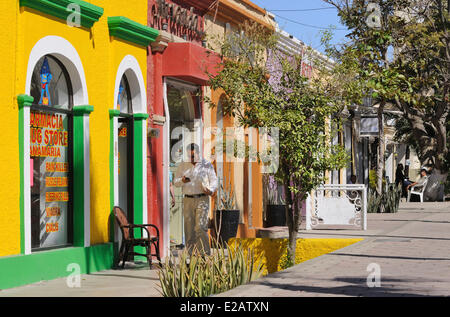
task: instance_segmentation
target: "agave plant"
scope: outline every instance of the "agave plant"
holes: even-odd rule
[[[398,210],[401,197],[401,186],[397,186],[394,184],[389,184],[386,189],[384,186],[382,195],[378,195],[376,191],[372,189],[369,189],[368,202],[368,206],[367,213],[374,213],[379,212],[381,206],[385,207],[384,208],[384,212],[389,213],[396,213]]]
[[[377,213],[381,205],[382,196],[381,198],[381,196],[377,194],[376,190],[372,189],[369,189],[368,194],[367,209],[367,213]]]
[[[385,212],[392,213],[396,213],[398,210],[401,197],[401,185],[397,186],[394,184],[389,184],[387,190],[384,194],[384,195],[383,203],[385,208]]]
[[[205,255],[197,249],[188,250],[184,249],[179,256],[177,260],[172,253],[166,260],[165,263],[159,270],[159,277],[161,289],[160,292],[164,297],[204,297],[224,292],[240,285],[245,284],[261,276],[263,268],[262,262],[255,263],[253,251],[249,250],[245,256],[241,243],[234,245],[234,248],[222,247],[213,248],[214,252],[210,255]],[[212,244],[218,246],[217,241]]]
[[[224,187],[222,182],[220,182],[220,187],[218,195],[218,210],[235,210],[236,208],[236,196],[231,186],[231,184],[228,184],[227,188]]]

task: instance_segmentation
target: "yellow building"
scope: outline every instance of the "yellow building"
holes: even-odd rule
[[[1,91],[7,135],[3,137],[0,168],[3,176],[0,197],[2,204],[0,218],[0,289],[69,275],[78,264],[79,273],[86,273],[112,267],[118,234],[112,228],[111,210],[114,205],[119,205],[131,215],[135,223],[147,223],[146,161],[147,125],[147,47],[158,35],[158,31],[147,26],[147,1],[128,0],[126,6],[122,0],[12,0],[0,2],[1,18]]]

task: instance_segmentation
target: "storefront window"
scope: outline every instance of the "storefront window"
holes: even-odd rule
[[[175,83],[169,83],[167,90],[167,98],[170,115],[171,150],[178,150],[177,153],[171,153],[171,163],[179,163],[182,159],[183,151],[183,147],[176,147],[176,144],[180,142],[181,138],[185,138],[188,140],[199,142],[195,136],[195,119],[201,119],[200,113],[198,91],[199,87],[193,86],[182,85]],[[184,135],[180,134],[182,127],[189,130],[192,135]]]
[[[133,138],[133,129],[134,127],[132,103],[130,88],[126,75],[123,75],[120,83],[118,96],[117,99],[118,104],[117,106],[120,110],[120,116],[118,120],[118,173],[119,201],[119,205],[124,211],[130,223],[134,221],[133,208]]]
[[[31,93],[36,103],[31,107],[30,116],[30,168],[33,173],[31,185],[31,226],[32,250],[66,246],[72,244],[73,219],[72,206],[72,134],[73,118],[71,110],[73,106],[72,91],[69,75],[61,62],[52,56],[48,55],[40,59],[34,69],[31,86]]]
[[[184,142],[186,144],[194,141],[199,142],[200,138],[195,136],[201,129],[195,126],[195,120],[201,118],[199,91],[200,87],[186,83],[173,80],[167,80],[167,100],[170,117],[170,155],[169,182],[172,182],[177,169],[184,155],[184,146],[179,146]],[[182,188],[177,187],[173,187],[174,199],[175,204],[171,207],[170,218],[170,238],[171,248],[184,243],[183,230],[183,199]],[[185,133],[189,130],[188,134]]]

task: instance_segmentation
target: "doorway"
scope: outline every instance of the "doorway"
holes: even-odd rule
[[[115,133],[117,133],[117,143],[118,147],[117,152],[118,168],[117,172],[118,186],[118,200],[117,205],[123,210],[127,217],[129,223],[134,223],[134,168],[133,164],[134,160],[134,123],[132,99],[131,96],[129,83],[126,75],[123,75],[120,84],[118,98],[118,109],[120,109],[120,115],[118,116],[117,127]],[[121,237],[119,232],[119,241],[121,241]]]
[[[133,143],[133,118],[131,115],[127,117],[119,117],[118,120],[118,186],[119,191],[118,206],[122,208],[126,215],[129,222],[134,224],[134,216],[133,209],[134,211],[133,200],[133,163],[134,159],[133,154],[134,154]]]
[[[171,248],[184,245],[183,193],[182,188],[176,187],[172,184],[177,169],[185,154],[185,147],[188,143],[195,142],[202,148],[202,128],[201,119],[200,94],[201,90],[199,86],[172,79],[166,79],[166,92],[167,107],[169,111],[169,147],[168,151],[169,157],[169,168],[168,172],[169,184],[169,191],[174,195],[169,194],[169,220],[170,244]]]

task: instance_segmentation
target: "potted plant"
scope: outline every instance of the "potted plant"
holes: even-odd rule
[[[223,184],[221,182],[219,188],[217,198],[218,202],[214,220],[216,236],[220,244],[221,243],[227,243],[230,238],[236,237],[239,221],[240,215],[240,211],[236,207],[236,201],[235,194],[231,187],[231,184],[229,184],[228,188],[224,188]]]
[[[265,227],[282,226],[286,226],[286,211],[285,206],[286,208],[285,202],[283,198],[280,194],[278,189],[278,185],[273,175],[268,177],[266,189],[267,201],[268,203],[266,207],[266,216]]]

